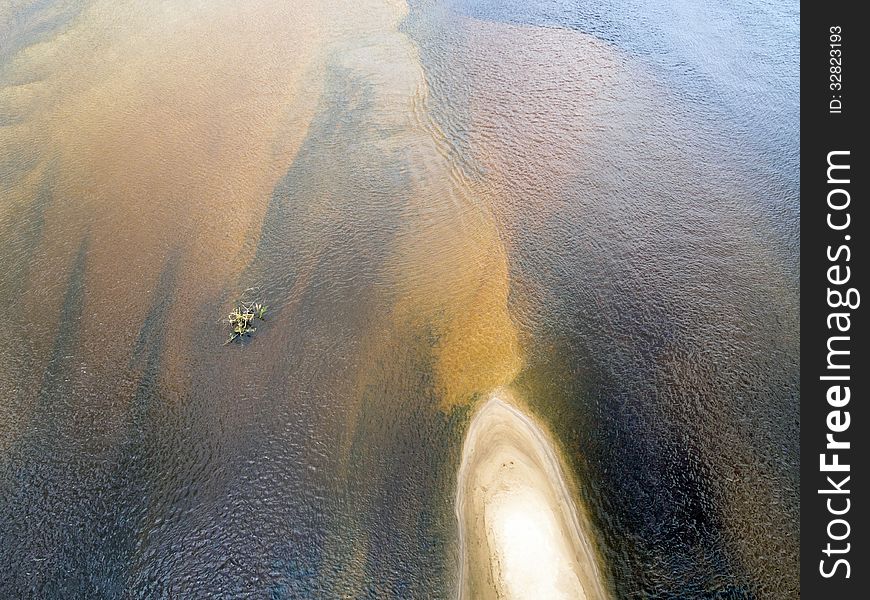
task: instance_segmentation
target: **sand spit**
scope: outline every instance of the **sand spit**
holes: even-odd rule
[[[458,598],[463,599],[585,599],[594,600],[610,598],[601,580],[595,551],[588,537],[586,519],[577,509],[548,435],[530,418],[512,405],[507,392],[499,391],[492,396],[473,418],[465,440],[457,484],[456,513],[459,524],[461,563]]]

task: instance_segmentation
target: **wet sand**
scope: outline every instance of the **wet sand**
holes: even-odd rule
[[[480,599],[499,598],[517,599],[532,598],[597,600],[610,597],[602,583],[588,523],[574,502],[559,459],[547,434],[526,415],[513,405],[507,391],[497,391],[477,413],[471,422],[463,449],[457,487],[456,510],[459,526],[461,565],[459,597]]]

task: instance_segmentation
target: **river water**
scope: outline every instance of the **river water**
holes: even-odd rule
[[[354,2],[189,0],[20,1],[0,6],[0,299],[7,312],[0,357],[0,597],[453,598],[461,564],[454,504],[463,440],[475,407],[503,386],[551,430],[594,534],[605,584],[615,598],[784,598],[798,595],[799,201],[798,4],[762,0],[735,0],[705,7],[687,0],[611,2],[574,0],[358,0]],[[266,320],[246,343],[226,345],[223,318],[246,289],[269,306]]]

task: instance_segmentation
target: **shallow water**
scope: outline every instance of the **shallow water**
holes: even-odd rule
[[[590,519],[607,584],[615,597],[789,597],[797,595],[799,313],[797,4],[744,0],[702,9],[681,0],[662,3],[423,1],[292,2],[94,2],[24,2],[0,7],[0,243],[7,264],[0,278],[0,300],[15,313],[0,346],[0,595],[12,597],[454,597],[460,561],[453,499],[463,440],[474,406],[506,384],[555,435]],[[223,346],[228,331],[218,321],[250,286],[270,310],[249,343]]]

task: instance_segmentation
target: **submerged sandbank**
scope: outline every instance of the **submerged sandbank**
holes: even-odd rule
[[[601,580],[596,555],[589,537],[589,527],[573,501],[558,458],[547,434],[510,402],[507,392],[496,392],[474,416],[466,436],[457,483],[456,512],[459,523],[461,562],[458,598],[491,599],[499,598],[520,599],[531,598],[599,600],[609,597]]]

